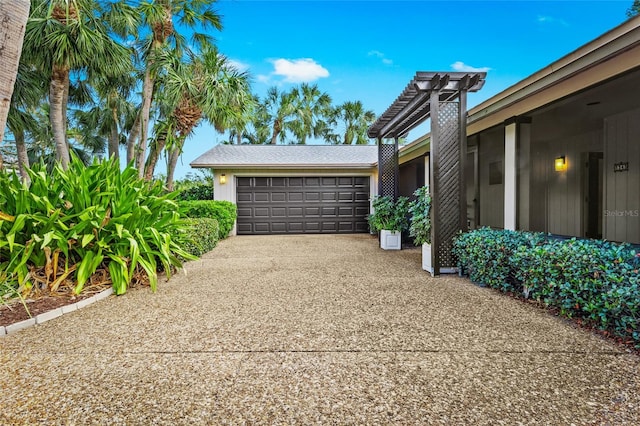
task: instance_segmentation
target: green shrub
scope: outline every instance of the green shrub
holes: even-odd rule
[[[218,221],[219,229],[219,238],[223,239],[227,237],[233,228],[237,215],[237,208],[235,204],[227,201],[215,201],[196,200],[192,201],[180,201],[179,204],[181,213],[187,217],[192,218],[213,218]]]
[[[537,234],[503,230],[495,230],[488,228],[482,228],[458,236],[454,242],[454,253],[458,259],[459,267],[467,273],[472,281],[505,291],[521,291],[521,285],[515,281],[515,267],[509,260],[513,253],[521,246],[529,248],[534,246],[544,238],[542,234]]]
[[[42,164],[30,169],[31,187],[24,186],[15,174],[0,172],[0,271],[25,294],[35,286],[29,270],[43,267],[51,290],[65,279],[75,277],[76,283],[74,293],[79,294],[89,277],[101,266],[108,268],[115,294],[123,294],[140,267],[147,273],[153,291],[157,284],[157,271],[160,266],[169,274],[172,267],[182,266],[177,256],[194,258],[179,247],[170,235],[181,223],[172,194],[165,194],[160,182],[150,183],[138,178],[137,170],[128,167],[123,172],[116,161],[95,162],[88,167],[74,156],[67,171],[57,166],[50,174]]]
[[[517,278],[523,282],[530,297],[537,299],[546,305],[558,308],[561,314],[570,318],[580,318],[603,330],[607,330],[620,337],[634,339],[640,346],[640,302],[639,255],[630,245],[612,243],[604,241],[570,239],[572,240],[548,240],[531,250],[519,249],[513,254],[512,263],[518,265]]]
[[[400,197],[394,202],[393,197],[389,196],[376,196],[372,203],[373,213],[368,216],[368,222],[371,230],[377,232],[382,230],[395,231],[403,231],[407,229],[408,225],[408,216],[409,202],[407,197]]]
[[[431,208],[431,198],[428,185],[417,189],[414,192],[415,199],[409,203],[410,223],[409,232],[411,237],[414,237],[414,243],[417,245],[430,244],[431,240],[431,218],[430,214]]]
[[[199,183],[192,186],[182,190],[179,190],[177,195],[176,200],[181,201],[206,200],[213,200],[213,188],[212,184],[208,183]]]
[[[543,235],[521,232],[480,229],[459,236],[453,245],[460,264],[474,282],[479,282],[504,291],[522,292],[524,296],[534,298],[547,306],[557,308],[562,316],[579,319],[625,340],[634,342],[640,348],[640,254],[628,244],[619,244],[595,240],[561,240],[548,238]]]
[[[176,240],[186,252],[198,257],[212,250],[217,246],[219,231],[218,220],[211,218],[188,218],[184,220],[184,228],[180,229],[174,236]]]

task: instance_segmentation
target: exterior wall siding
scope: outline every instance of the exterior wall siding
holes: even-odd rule
[[[605,178],[604,224],[603,228],[604,238],[615,241],[624,241],[640,244],[640,109],[639,109],[609,117],[605,121],[605,153],[604,158]],[[615,165],[622,163],[628,163],[628,171],[615,171]]]
[[[496,228],[503,228],[504,224],[504,134],[503,126],[481,134],[479,140],[479,184],[480,200],[479,204],[480,210],[479,226],[488,226]],[[498,178],[500,183],[496,183]]]
[[[582,190],[582,181],[585,170],[582,160],[582,153],[602,151],[603,147],[601,131],[594,131],[573,136],[550,140],[547,144],[546,156],[543,160],[546,166],[547,185],[547,227],[546,231],[554,234],[574,236],[584,236],[583,221],[584,198]],[[567,163],[567,170],[560,172],[554,171],[554,159],[560,156],[565,156]]]

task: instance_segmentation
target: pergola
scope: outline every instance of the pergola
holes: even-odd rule
[[[446,72],[417,72],[415,76],[396,100],[368,129],[368,136],[378,140],[379,195],[392,195],[394,199],[398,197],[398,139],[407,135],[409,131],[431,117],[431,133],[429,163],[432,225],[431,235],[433,275],[439,275],[442,270],[454,269],[455,265],[452,253],[453,240],[456,234],[467,229],[464,169],[464,162],[466,158],[466,117],[467,113],[466,98],[467,92],[479,91],[484,84],[486,73]],[[385,143],[384,140],[393,140],[393,143]]]

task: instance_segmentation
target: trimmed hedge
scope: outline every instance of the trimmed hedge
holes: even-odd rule
[[[227,237],[232,229],[235,223],[237,215],[237,209],[236,205],[228,201],[198,200],[182,201],[178,202],[182,215],[191,218],[212,218],[218,220],[219,230],[219,238],[223,239]]]
[[[179,191],[175,201],[182,201],[205,200],[213,200],[213,185],[210,183],[199,183],[201,184],[196,184],[188,188]]]
[[[219,231],[218,220],[211,218],[186,218],[184,221],[185,226],[179,234],[173,236],[179,243],[184,250],[195,256],[199,256],[212,250],[216,247],[219,239]]]
[[[521,293],[526,297],[534,298],[547,306],[557,308],[562,316],[578,319],[629,342],[640,348],[640,253],[629,244],[619,244],[596,240],[565,240],[551,239],[542,234],[495,230],[485,228],[460,235],[453,246],[460,265],[469,275],[471,280],[507,292]]]

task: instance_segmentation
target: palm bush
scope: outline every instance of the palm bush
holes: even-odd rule
[[[146,275],[153,291],[157,284],[157,269],[162,268],[169,276],[173,268],[182,266],[178,256],[188,260],[196,258],[180,248],[171,237],[172,232],[182,225],[176,204],[172,199],[176,194],[166,194],[159,182],[153,183],[139,179],[136,169],[128,168],[121,172],[119,164],[112,160],[86,166],[75,156],[66,171],[57,165],[50,174],[43,165],[38,165],[29,171],[31,182],[30,188],[22,184],[16,175],[0,172],[0,270],[5,273],[8,281],[14,283],[23,294],[41,290],[55,290],[66,280],[74,280],[74,293],[80,293],[88,279],[100,267],[108,269],[115,294],[124,294],[135,276]]]

